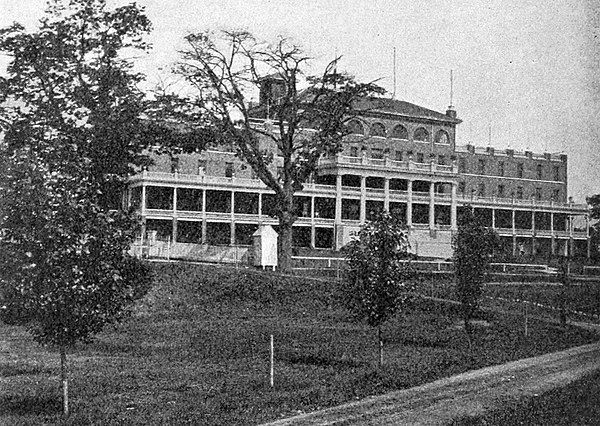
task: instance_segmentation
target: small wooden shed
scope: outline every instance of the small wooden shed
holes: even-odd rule
[[[259,266],[263,268],[268,267],[276,268],[278,263],[277,250],[278,233],[269,225],[260,225],[257,230],[252,236],[253,240],[253,246],[254,254],[253,252],[254,266]]]

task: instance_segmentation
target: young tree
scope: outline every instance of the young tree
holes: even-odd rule
[[[305,78],[305,87],[301,89],[301,80],[309,59],[299,47],[282,38],[274,46],[258,42],[250,33],[242,31],[225,31],[217,35],[207,32],[187,35],[187,49],[182,52],[182,60],[176,72],[183,76],[197,91],[197,96],[192,100],[201,114],[203,126],[209,122],[226,143],[230,143],[236,148],[237,154],[251,166],[258,177],[275,193],[277,216],[279,220],[279,266],[284,272],[291,268],[292,225],[297,218],[294,209],[294,194],[299,191],[315,170],[322,155],[340,152],[343,137],[347,132],[344,124],[354,113],[355,100],[384,91],[373,83],[358,83],[350,76],[336,72],[338,58],[331,62],[320,76]],[[270,78],[278,84],[278,90],[274,93],[263,92],[267,105],[252,109],[247,97],[260,90],[265,80]],[[272,127],[259,127],[255,121],[257,117],[267,118]],[[280,163],[275,164],[275,155],[281,156]]]
[[[459,218],[458,230],[451,241],[454,251],[453,258],[456,280],[456,290],[458,299],[462,306],[462,314],[467,334],[470,338],[472,331],[470,321],[477,310],[482,291],[482,287],[492,256],[498,245],[498,236],[493,229],[485,227],[476,216],[471,208],[467,208]]]
[[[407,261],[409,245],[407,233],[402,224],[394,217],[387,212],[376,214],[374,219],[366,223],[361,229],[358,240],[351,242],[346,248],[346,258],[349,269],[348,278],[340,284],[340,296],[346,308],[350,310],[355,318],[366,321],[369,326],[377,328],[379,347],[379,367],[383,365],[383,339],[381,327],[385,322],[406,305],[409,300],[411,286],[408,281],[411,275],[410,268]]]
[[[66,356],[68,348],[80,341],[87,341],[105,325],[120,320],[131,304],[146,292],[150,284],[150,272],[146,266],[128,254],[138,223],[134,214],[113,208],[119,204],[114,199],[136,167],[145,162],[141,152],[143,145],[138,136],[143,95],[135,87],[142,77],[132,72],[130,62],[121,57],[123,50],[147,49],[141,37],[150,30],[150,22],[135,4],[107,11],[104,0],[52,0],[36,32],[27,33],[19,23],[0,31],[0,51],[13,57],[2,85],[6,102],[0,106],[0,116],[4,134],[0,146],[0,293],[0,317],[9,323],[25,325],[38,343],[54,345],[60,349],[64,414],[69,412]]]

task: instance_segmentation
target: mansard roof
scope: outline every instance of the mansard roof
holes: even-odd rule
[[[408,102],[389,98],[369,97],[357,101],[355,108],[367,114],[378,114],[395,115],[410,118],[439,121],[454,124],[460,124],[462,120],[454,118],[442,113],[428,109],[418,105]]]

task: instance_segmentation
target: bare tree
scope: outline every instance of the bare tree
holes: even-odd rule
[[[194,89],[194,97],[187,98],[201,111],[201,126],[209,123],[220,140],[235,147],[237,155],[251,166],[257,176],[275,193],[276,213],[279,223],[279,266],[284,271],[291,269],[292,226],[297,218],[294,209],[294,195],[316,170],[320,157],[341,151],[343,138],[347,132],[345,124],[356,113],[354,107],[358,99],[383,92],[375,83],[360,83],[347,74],[337,72],[338,57],[330,62],[320,76],[306,76],[305,72],[310,58],[296,45],[283,38],[273,45],[258,42],[250,33],[243,31],[224,31],[217,34],[208,32],[191,34],[186,37],[187,48],[181,52],[182,58],[176,69]],[[255,107],[248,102],[248,97],[264,88],[265,80],[275,81],[278,91],[260,94],[267,101]],[[264,118],[264,122],[257,122],[256,118]]]

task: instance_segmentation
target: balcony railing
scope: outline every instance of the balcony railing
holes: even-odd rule
[[[393,170],[401,170],[406,171],[413,170],[418,171],[439,173],[448,174],[455,174],[459,171],[455,165],[440,165],[433,162],[429,163],[419,163],[411,160],[407,161],[401,161],[391,160],[388,156],[381,159],[374,158],[365,156],[357,157],[339,155],[335,156],[322,158],[318,161],[320,166],[333,165],[342,165],[346,164],[357,165],[362,165]]]

